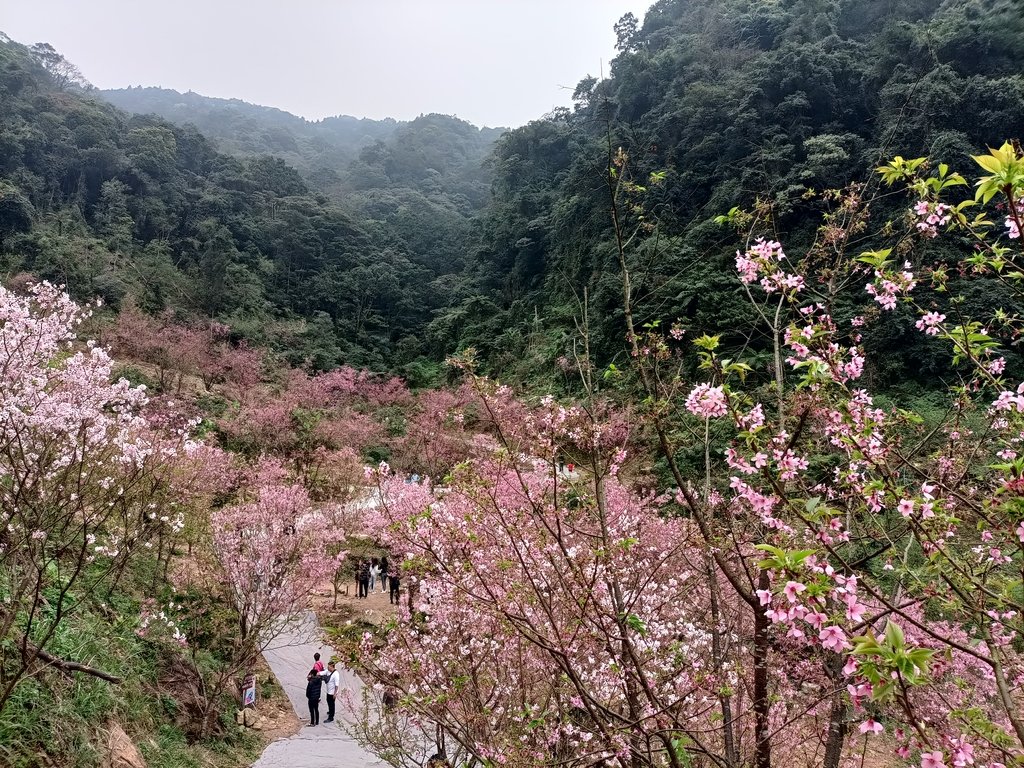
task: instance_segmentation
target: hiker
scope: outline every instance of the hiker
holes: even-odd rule
[[[326,698],[328,709],[328,714],[325,723],[333,722],[335,718],[335,707],[336,699],[341,682],[340,671],[334,661],[328,662],[328,674],[326,685]]]
[[[310,717],[310,722],[308,727],[319,726],[320,713],[319,708],[323,679],[315,669],[311,669],[307,677],[306,697],[308,702]]]
[[[381,557],[380,562],[380,574],[381,592],[384,593],[388,587],[389,567],[389,562],[386,555]]]
[[[383,695],[383,704],[384,714],[387,715],[393,712],[397,706],[399,699],[397,690],[392,686],[388,685],[385,689]]]
[[[358,595],[359,599],[368,597],[368,592],[370,576],[370,562],[365,559],[360,562],[357,573],[357,577],[359,588]]]
[[[374,591],[377,580],[380,578],[380,573],[381,573],[377,558],[372,558],[371,563],[369,577],[369,591]]]
[[[324,671],[324,665],[321,660],[321,656],[319,652],[315,652],[314,655],[314,663],[313,668],[318,675]]]
[[[389,603],[399,605],[400,576],[396,570],[394,573],[389,573]]]

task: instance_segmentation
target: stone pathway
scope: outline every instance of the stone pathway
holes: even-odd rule
[[[333,652],[331,648],[322,644],[319,625],[314,614],[310,611],[303,621],[278,637],[264,653],[264,657],[288,696],[303,726],[299,732],[292,737],[275,741],[267,747],[252,768],[366,768],[385,765],[357,744],[338,724],[343,715],[341,702],[345,700],[346,688],[353,701],[358,699],[362,682],[347,669],[342,668],[342,690],[338,696],[339,704],[335,723],[323,724],[326,714],[326,693],[321,704],[321,725],[307,728],[309,713],[305,695],[306,676],[313,663],[313,652],[320,652],[324,661],[329,660]]]

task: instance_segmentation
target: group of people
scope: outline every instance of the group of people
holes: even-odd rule
[[[333,660],[328,663],[326,671],[320,653],[315,653],[313,666],[307,675],[306,695],[310,716],[309,728],[320,724],[320,709],[321,695],[325,686],[328,714],[323,723],[333,722],[335,718],[336,697],[341,683],[340,671]],[[400,591],[400,576],[397,570],[392,568],[386,555],[381,557],[363,558],[356,561],[355,570],[359,598],[366,598],[380,583],[380,592],[389,591],[389,601],[393,604],[398,604]],[[392,692],[390,696],[385,696],[385,708],[392,709],[397,701],[397,695]]]
[[[328,709],[328,715],[324,722],[329,723],[334,721],[335,715],[336,698],[341,681],[340,672],[334,661],[330,661],[325,672],[320,653],[314,653],[314,664],[307,676],[306,697],[308,702],[310,717],[309,728],[320,724],[320,705],[322,689],[326,683],[326,698]]]
[[[400,576],[396,569],[392,569],[386,555],[379,558],[364,558],[357,561],[355,571],[358,598],[367,598],[370,592],[375,590],[377,583],[379,583],[381,593],[388,589],[389,593],[389,603],[398,604],[400,591]]]

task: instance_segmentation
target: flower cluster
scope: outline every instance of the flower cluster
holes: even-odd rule
[[[915,225],[918,232],[929,238],[937,238],[939,227],[946,226],[951,221],[952,213],[952,207],[944,203],[938,203],[921,200],[916,203],[912,210],[918,220]]]
[[[136,635],[149,639],[162,639],[183,647],[187,646],[187,640],[179,625],[167,612],[175,610],[175,603],[169,603],[166,609],[160,609],[157,605],[155,600],[148,598],[143,603]]]
[[[785,361],[796,369],[807,372],[808,382],[813,388],[828,380],[845,383],[861,378],[865,359],[859,346],[844,346],[837,341],[838,334],[835,322],[819,303],[800,308],[801,321],[788,326],[784,334],[784,342],[793,354]]]
[[[935,336],[939,334],[941,330],[941,325],[946,319],[946,315],[934,311],[925,313],[915,324],[916,328],[922,331],[927,335]]]
[[[1004,390],[1000,392],[998,398],[993,402],[992,407],[996,412],[1005,411],[1009,411],[1024,412],[1024,382],[1017,387],[1015,391]]]
[[[866,284],[865,291],[885,310],[894,310],[899,296],[909,294],[917,285],[916,279],[910,269],[911,265],[907,261],[902,271],[876,270],[874,282]]]
[[[713,387],[707,384],[701,384],[694,388],[687,397],[685,403],[686,409],[695,415],[705,418],[718,418],[726,415],[728,410],[728,402],[727,397],[722,386]]]
[[[1015,203],[1014,208],[1014,212],[1007,216],[1004,221],[1007,232],[1007,236],[1011,239],[1019,239],[1021,234],[1019,222],[1024,218],[1024,199],[1018,199]]]
[[[787,258],[780,243],[759,238],[745,253],[737,252],[735,262],[741,282],[749,284],[759,280],[762,287],[767,293],[779,292],[788,293],[796,293],[804,289],[804,278],[800,275],[787,272],[780,265]]]

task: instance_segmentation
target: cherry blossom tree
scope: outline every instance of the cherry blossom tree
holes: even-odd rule
[[[384,507],[380,535],[392,552],[405,552],[402,570],[414,583],[415,595],[379,650],[368,636],[362,660],[375,679],[401,689],[400,711],[422,723],[437,723],[466,756],[496,764],[528,765],[575,759],[618,761],[625,765],[682,764],[677,740],[688,737],[695,750],[716,755],[720,749],[713,734],[714,690],[724,682],[708,664],[707,591],[702,587],[704,563],[689,522],[659,515],[659,501],[630,493],[616,477],[627,450],[629,431],[626,419],[604,412],[598,422],[583,408],[564,408],[548,400],[535,410],[523,408],[505,390],[476,379],[477,393],[497,442],[454,470],[441,496],[426,485],[404,483],[383,471],[379,476]],[[566,449],[588,459],[588,478],[572,482],[559,473],[559,457]]]
[[[265,362],[263,352],[242,342],[235,344],[230,339],[230,327],[215,321],[185,323],[168,311],[156,318],[148,315],[131,305],[122,308],[110,333],[111,345],[116,354],[140,363],[151,365],[156,369],[157,380],[161,391],[173,391],[180,396],[188,376],[196,377],[207,391],[220,384],[231,396],[243,399],[261,380]]]
[[[472,423],[478,415],[472,405],[476,399],[475,393],[464,387],[458,390],[429,390],[418,394],[414,402],[406,411],[406,420],[404,434],[396,440],[392,463],[396,467],[408,472],[441,479],[455,465],[469,456],[475,432],[467,429],[467,417]]]
[[[1024,321],[1007,309],[972,318],[957,294],[966,280],[986,280],[1020,296],[1024,159],[1014,144],[974,158],[984,171],[971,198],[967,181],[944,165],[897,158],[878,171],[883,183],[908,185],[916,197],[905,218],[906,235],[888,226],[871,233],[872,189],[859,186],[827,196],[829,207],[815,244],[794,256],[771,230],[771,208],[721,217],[749,234],[735,259],[736,276],[769,353],[767,369],[727,349],[721,337],[689,334],[680,324],[636,323],[631,250],[651,226],[625,153],[614,154],[609,176],[631,368],[606,375],[625,404],[639,391],[635,406],[611,406],[596,396],[592,378],[585,375],[583,404],[525,406],[508,391],[474,378],[493,443],[479,443],[442,489],[405,485],[380,474],[386,521],[379,535],[400,553],[412,581],[411,600],[382,642],[366,636],[360,659],[372,679],[401,691],[394,717],[443,735],[462,761],[501,765],[758,765],[798,761],[832,768],[869,750],[923,768],[1009,765],[1024,755],[1022,605],[1024,385],[1005,378]],[[915,414],[905,403],[884,407],[863,379],[871,361],[862,336],[897,308],[910,311],[913,330],[944,344],[959,380],[946,397],[944,416]],[[622,463],[649,441],[658,449],[672,483],[659,497],[644,497]],[[926,261],[928,242],[953,235],[975,246],[956,268]],[[380,728],[362,732],[401,765],[402,748]],[[575,479],[557,470],[563,454],[579,459]],[[868,308],[850,317],[851,295],[860,291]]]
[[[39,663],[113,678],[73,661],[53,657],[45,649],[60,625],[75,609],[114,584],[131,564],[145,555],[165,527],[180,525],[180,512],[173,497],[177,467],[196,447],[186,426],[168,430],[148,407],[146,391],[123,380],[111,382],[112,361],[105,351],[90,341],[79,344],[76,330],[89,313],[52,285],[40,282],[23,297],[0,287],[0,479],[0,646],[4,648],[0,672],[0,709],[5,705],[17,684]]]
[[[278,629],[306,610],[311,587],[332,571],[325,552],[326,541],[332,530],[323,527],[304,488],[289,481],[283,467],[272,461],[265,461],[256,467],[252,481],[254,491],[244,495],[239,502],[214,511],[211,517],[214,549],[228,580],[239,615],[239,644],[258,653],[274,636]]]
[[[1010,583],[1019,584],[1021,550],[1017,516],[1007,496],[1017,475],[1016,393],[999,379],[1006,365],[995,330],[1012,340],[1015,318],[971,318],[958,311],[955,294],[946,310],[936,301],[953,287],[944,264],[922,270],[937,290],[925,305],[914,298],[922,277],[909,260],[894,260],[891,247],[862,252],[855,261],[845,254],[850,235],[862,231],[870,207],[856,187],[842,196],[811,251],[794,260],[770,237],[753,238],[736,256],[736,270],[773,350],[772,397],[747,383],[753,368],[724,355],[718,336],[693,339],[705,380],[688,381],[670,349],[680,335],[628,330],[639,379],[655,404],[649,417],[677,484],[679,505],[698,525],[708,545],[732,542],[714,555],[731,591],[749,605],[754,621],[755,669],[765,669],[756,694],[758,764],[768,765],[781,741],[770,727],[786,697],[773,694],[770,674],[780,646],[816,662],[828,703],[828,728],[822,733],[825,766],[836,765],[851,741],[891,729],[898,757],[932,765],[1010,762],[1024,749],[1018,698],[1020,658],[1014,648],[1020,607]],[[861,382],[866,362],[862,330],[900,305],[917,313],[916,330],[946,342],[964,383],[950,392],[947,418],[933,425],[906,409],[882,409]],[[923,161],[898,158],[879,171],[888,182],[909,181],[921,199],[907,216],[924,241],[956,228],[976,239],[978,255],[964,261],[973,273],[1002,281],[1014,262],[1010,249],[992,238],[992,224],[983,216],[967,219],[974,199],[945,200],[967,182],[942,164],[929,176]],[[1008,146],[976,159],[991,176],[979,179],[977,202],[985,203],[1000,190],[1007,198],[1006,237],[1013,240],[1016,195],[1023,178],[1019,154]],[[707,471],[703,484],[687,477],[677,459],[683,434],[702,437]],[[844,290],[858,279],[876,308],[841,323],[835,318]],[[727,436],[722,464],[714,459],[713,434]],[[682,399],[685,419],[669,409]],[[718,470],[728,479],[728,485],[710,480]],[[997,472],[978,474],[986,464]]]
[[[220,424],[229,446],[252,457],[266,453],[288,462],[311,491],[328,475],[344,472],[352,456],[384,442],[384,426],[376,419],[376,409],[385,404],[400,402],[409,393],[388,379],[381,380],[350,369],[311,376],[301,371],[289,371],[280,387],[267,386],[251,394],[239,408],[222,419]],[[340,461],[341,467],[330,467],[334,460]]]
[[[305,616],[312,592],[335,572],[346,553],[337,544],[346,536],[329,510],[314,505],[304,487],[295,481],[280,463],[269,459],[247,467],[215,448],[205,448],[203,457],[218,467],[211,474],[220,479],[221,494],[233,494],[228,503],[210,512],[210,535],[194,553],[190,567],[179,569],[172,579],[175,588],[166,605],[149,606],[142,616],[148,638],[175,648],[176,666],[170,672],[180,684],[191,689],[190,730],[199,738],[206,738],[216,729],[225,694],[238,695],[243,677],[251,672],[261,653],[287,625]],[[215,664],[208,657],[211,647],[218,650]]]

